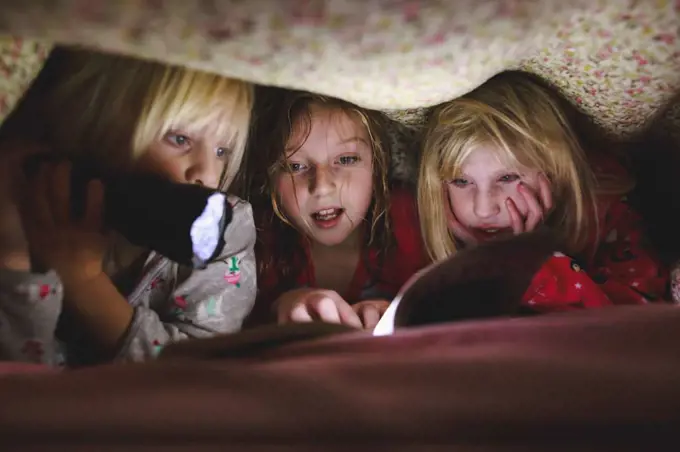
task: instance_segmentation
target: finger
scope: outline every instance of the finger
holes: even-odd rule
[[[39,256],[42,251],[45,247],[44,241],[50,237],[49,232],[53,229],[54,225],[47,199],[45,195],[49,182],[47,165],[41,165],[31,179],[26,181],[23,191],[17,201],[17,206],[21,219],[22,227],[27,241],[29,245],[29,250],[31,257],[31,266],[37,271],[41,271],[46,270]]]
[[[373,300],[365,300],[359,303],[352,305],[352,307],[358,314],[362,310],[365,305],[371,305],[375,307],[381,315],[386,311],[390,304],[390,302],[386,300],[382,299],[377,299]]]
[[[381,315],[379,308],[375,305],[369,304],[364,306],[363,306],[360,312],[360,316],[365,329],[373,329],[377,324],[380,319]]]
[[[70,182],[71,164],[64,162],[51,167],[50,176],[51,187],[49,191],[50,207],[55,224],[65,225],[69,223],[71,219],[70,204],[71,206],[70,191]]]
[[[279,303],[276,310],[277,318],[277,322],[279,325],[288,323],[292,321],[292,313],[296,306],[295,304],[292,309],[288,309],[283,305]]]
[[[6,188],[15,189],[19,187],[12,187],[13,181],[29,180],[33,180],[39,171],[41,159],[33,159],[31,156],[35,154],[46,154],[46,149],[38,146],[24,143],[23,145],[4,147],[0,147],[0,177],[7,181]],[[17,198],[16,193],[26,194],[19,191],[13,193],[15,201]],[[28,163],[30,158],[33,164]]]
[[[519,183],[518,190],[526,202],[528,210],[524,228],[525,231],[530,231],[534,229],[538,223],[542,221],[543,217],[543,209],[538,200],[533,190],[523,183]]]
[[[546,213],[551,211],[553,207],[553,200],[550,182],[546,175],[540,173],[538,182],[539,186],[539,194],[544,211]]]
[[[24,199],[25,203],[23,207],[23,210],[27,217],[27,221],[31,222],[34,227],[39,228],[53,228],[55,223],[53,218],[48,199],[46,195],[50,189],[50,166],[43,163],[40,167],[35,177],[29,182],[32,186]]]
[[[85,213],[81,222],[82,226],[88,230],[97,231],[101,231],[103,227],[104,197],[104,187],[101,181],[97,180],[93,180],[88,183],[86,201]]]
[[[339,324],[341,323],[341,317],[335,300],[327,296],[322,296],[310,305],[310,307],[318,317],[321,320],[325,322]]]
[[[472,234],[468,230],[468,229],[459,222],[451,210],[446,208],[447,212],[448,227],[450,232],[457,238],[461,241],[466,244],[473,244],[476,240]]]
[[[283,315],[280,319],[279,323],[286,323],[289,321],[299,323],[313,322],[313,318],[309,312],[308,307],[305,303],[300,303],[295,305],[288,315]]]
[[[13,170],[8,176],[10,179],[10,193],[13,200],[18,203],[21,203],[23,198],[25,197],[29,189],[28,180],[25,173],[19,166],[18,168],[13,168]]]
[[[512,199],[508,198],[506,201],[506,205],[510,218],[512,230],[515,235],[520,234],[524,231],[524,223],[520,213],[516,205]]]
[[[363,324],[361,319],[355,310],[342,298],[337,305],[339,316],[340,314],[341,323],[348,326],[359,329],[363,328]]]

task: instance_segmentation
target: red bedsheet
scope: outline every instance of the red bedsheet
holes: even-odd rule
[[[670,305],[620,307],[508,320],[486,320],[401,330],[396,336],[373,338],[364,333],[342,334],[279,346],[269,344],[238,358],[238,336],[184,344],[180,354],[170,352],[163,360],[143,365],[115,365],[50,375],[0,377],[0,436],[3,450],[104,450],[222,450],[281,450],[282,445],[295,451],[456,450],[676,450],[680,442],[680,310]]]

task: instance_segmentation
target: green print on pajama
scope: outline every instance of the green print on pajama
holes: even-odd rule
[[[239,260],[236,256],[229,258],[226,262],[229,266],[227,271],[224,276],[224,279],[229,283],[234,285],[238,288],[240,288],[240,284],[241,272],[239,265]]]

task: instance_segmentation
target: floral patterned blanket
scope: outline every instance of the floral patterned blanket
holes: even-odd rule
[[[0,12],[0,120],[10,110],[39,69],[53,43],[71,43],[209,70],[265,84],[310,90],[347,99],[361,105],[386,110],[403,123],[418,124],[420,110],[465,93],[504,69],[522,69],[544,76],[563,91],[573,102],[615,135],[624,136],[638,131],[667,106],[680,88],[680,2],[676,0],[462,0],[453,2],[440,0],[206,0],[191,2],[148,0],[113,2],[102,0],[35,0],[2,2]],[[678,119],[680,108],[666,114]]]

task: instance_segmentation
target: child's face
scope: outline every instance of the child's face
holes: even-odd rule
[[[277,187],[282,209],[293,224],[316,242],[328,246],[341,244],[351,237],[355,237],[363,224],[372,199],[373,177],[372,149],[366,129],[359,121],[338,110],[312,104],[310,111],[311,115],[311,129],[308,137],[299,149],[292,149],[287,158],[289,172],[282,171],[278,176]],[[294,136],[291,142],[297,142]]]
[[[208,129],[202,130],[178,129],[167,132],[163,137],[154,141],[136,163],[136,169],[153,173],[166,178],[174,182],[198,184],[215,189],[219,187],[221,177],[226,167],[230,151],[217,133]]]
[[[509,198],[513,200],[523,218],[528,214],[528,206],[524,198],[518,191],[520,181],[537,192],[539,171],[526,168],[512,168],[503,164],[493,146],[485,146],[477,149],[463,162],[461,176],[446,183],[451,207],[456,219],[470,230],[480,242],[501,235],[512,233],[511,222],[506,202]]]

